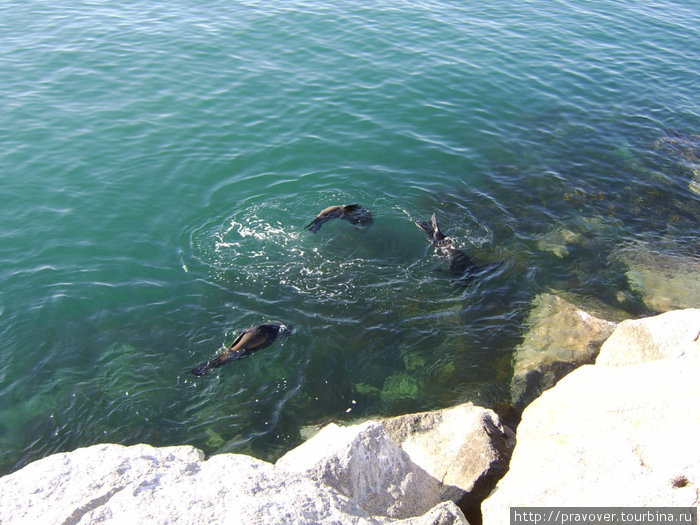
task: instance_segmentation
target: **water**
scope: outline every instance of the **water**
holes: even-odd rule
[[[271,460],[300,442],[302,426],[442,407],[469,400],[490,407],[508,398],[512,354],[534,295],[560,289],[626,318],[650,313],[630,289],[614,249],[643,240],[677,254],[698,255],[700,200],[689,188],[693,165],[652,145],[668,129],[700,133],[700,8],[688,2],[407,2],[387,0],[366,7],[353,2],[127,2],[33,1],[0,5],[0,342],[0,475],[51,453],[102,442],[196,445],[208,453],[240,452]],[[468,286],[452,286],[426,238],[410,219],[427,219],[435,211],[442,227],[480,264],[503,260],[500,270]],[[270,320],[281,320],[294,328],[291,338],[197,380],[187,372],[232,341],[237,330]],[[359,202],[373,211],[376,223],[364,231],[334,220],[312,236],[302,227],[329,204]],[[564,230],[579,239],[556,255],[541,243]]]

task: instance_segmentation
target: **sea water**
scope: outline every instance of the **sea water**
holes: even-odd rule
[[[692,189],[694,164],[653,144],[671,131],[700,134],[700,5],[677,1],[376,1],[172,1],[31,0],[0,5],[0,474],[47,455],[97,443],[192,444],[208,453],[240,452],[271,460],[300,442],[307,426],[444,407],[466,401],[492,407],[509,400],[512,352],[522,339],[532,299],[542,292],[561,291],[621,318],[652,314],[630,287],[615,250],[642,242],[675,254],[697,257],[700,199]],[[239,330],[274,319],[292,327],[293,336],[197,379],[188,372],[232,342]],[[499,270],[465,285],[454,284],[415,220],[428,220],[434,212],[441,227],[477,264],[504,261]],[[303,227],[328,205],[358,203],[373,211],[374,225],[363,229],[335,219],[314,235]]]

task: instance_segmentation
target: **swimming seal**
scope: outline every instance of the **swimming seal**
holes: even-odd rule
[[[324,223],[332,219],[338,218],[346,220],[354,226],[359,224],[363,227],[368,227],[372,225],[373,219],[371,212],[365,208],[357,204],[351,204],[349,205],[337,205],[329,207],[320,212],[314,220],[304,227],[315,234],[321,227]]]
[[[191,372],[194,376],[199,377],[211,370],[221,366],[230,361],[246,357],[270,345],[280,336],[290,334],[289,328],[283,324],[278,322],[274,322],[267,324],[263,324],[240,331],[235,341],[223,352],[218,355],[213,359],[206,362],[192,369]]]
[[[454,240],[446,236],[440,231],[435,214],[432,214],[430,223],[423,221],[414,221],[417,226],[425,231],[435,248],[436,254],[448,260],[450,265],[448,275],[454,282],[467,283],[476,275],[482,275],[498,269],[504,262],[500,261],[483,266],[476,265],[464,251],[457,248]]]

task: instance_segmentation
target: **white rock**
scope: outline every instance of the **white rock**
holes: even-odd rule
[[[653,317],[636,320],[627,320],[620,323],[612,334],[603,345],[599,355],[596,360],[596,365],[613,366],[620,366],[639,363],[658,359],[688,357],[700,358],[700,309],[686,309],[669,312]]]
[[[382,525],[396,521],[384,516],[371,516],[356,503],[329,486],[248,456],[233,454],[217,455],[205,461],[200,451],[189,446],[158,448],[147,446],[96,445],[67,453],[58,454],[36,461],[16,472],[0,478],[0,522],[4,525],[24,524],[71,525],[101,523],[173,524],[292,525],[331,523],[339,525]],[[452,504],[442,504],[402,522],[406,525],[468,525],[461,511]],[[412,482],[407,476],[404,484],[409,487]],[[364,460],[372,463],[372,456]],[[394,465],[385,465],[390,471]],[[418,497],[410,491],[409,496]]]
[[[470,525],[460,510],[453,502],[444,502],[439,504],[422,516],[414,518],[409,518],[404,520],[400,520],[392,522],[396,525]]]
[[[502,426],[497,415],[491,410],[468,403],[447,409],[401,416],[383,420],[382,424],[390,436],[410,457],[412,461],[440,481],[441,492],[440,496],[443,501],[451,500],[464,506],[478,505],[488,495],[502,475],[506,472],[514,442],[514,435]]]
[[[332,522],[357,525],[384,523],[370,517],[346,497],[313,481],[287,473],[278,473],[273,465],[247,456],[223,453],[205,461],[201,452],[191,447],[156,448],[145,445],[126,447],[119,445],[97,445],[66,453],[53,455],[33,463],[14,473],[0,479],[0,522],[4,524],[39,524],[137,523],[160,524],[288,524]]]
[[[509,471],[482,505],[484,525],[500,525],[509,521],[509,506],[697,506],[700,483],[700,453],[697,446],[700,427],[698,404],[700,397],[700,359],[682,359],[657,361],[617,368],[588,365],[574,371],[532,403],[523,413]]]
[[[330,486],[354,501],[370,514],[401,519],[422,515],[440,502],[438,481],[411,461],[410,457],[390,439],[381,423],[367,422],[363,424],[349,427],[340,427],[334,424],[328,425],[312,438],[283,456],[275,463],[278,467],[301,474]]]

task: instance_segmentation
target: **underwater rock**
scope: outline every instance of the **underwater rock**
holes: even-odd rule
[[[700,259],[678,255],[655,252],[650,246],[641,243],[632,247],[626,248],[616,253],[614,257],[624,262],[628,267],[626,274],[631,288],[641,296],[646,306],[655,312],[665,312],[678,309],[698,307],[700,303]]]
[[[560,228],[552,231],[543,235],[539,236],[536,244],[538,249],[542,251],[547,251],[552,253],[559,258],[563,258],[569,255],[569,245],[581,242],[582,236],[574,231],[564,228]]]
[[[380,395],[383,402],[388,404],[409,399],[415,399],[421,396],[424,384],[422,380],[410,374],[401,372],[390,376],[385,381]]]
[[[511,382],[511,396],[513,405],[522,409],[547,389],[551,387],[572,370],[584,364],[592,364],[597,356],[601,346],[615,328],[615,323],[597,318],[578,308],[556,295],[545,293],[537,297],[533,302],[533,307],[526,322],[527,330],[522,343],[515,349],[513,378]]]
[[[659,151],[665,151],[675,156],[686,169],[690,171],[689,189],[695,193],[700,194],[700,135],[686,133],[675,130],[667,130],[666,135],[656,140],[654,144],[654,148]]]
[[[426,364],[426,358],[420,351],[410,350],[406,351],[402,354],[402,359],[404,366],[406,370],[412,370],[421,369],[425,368]]]

